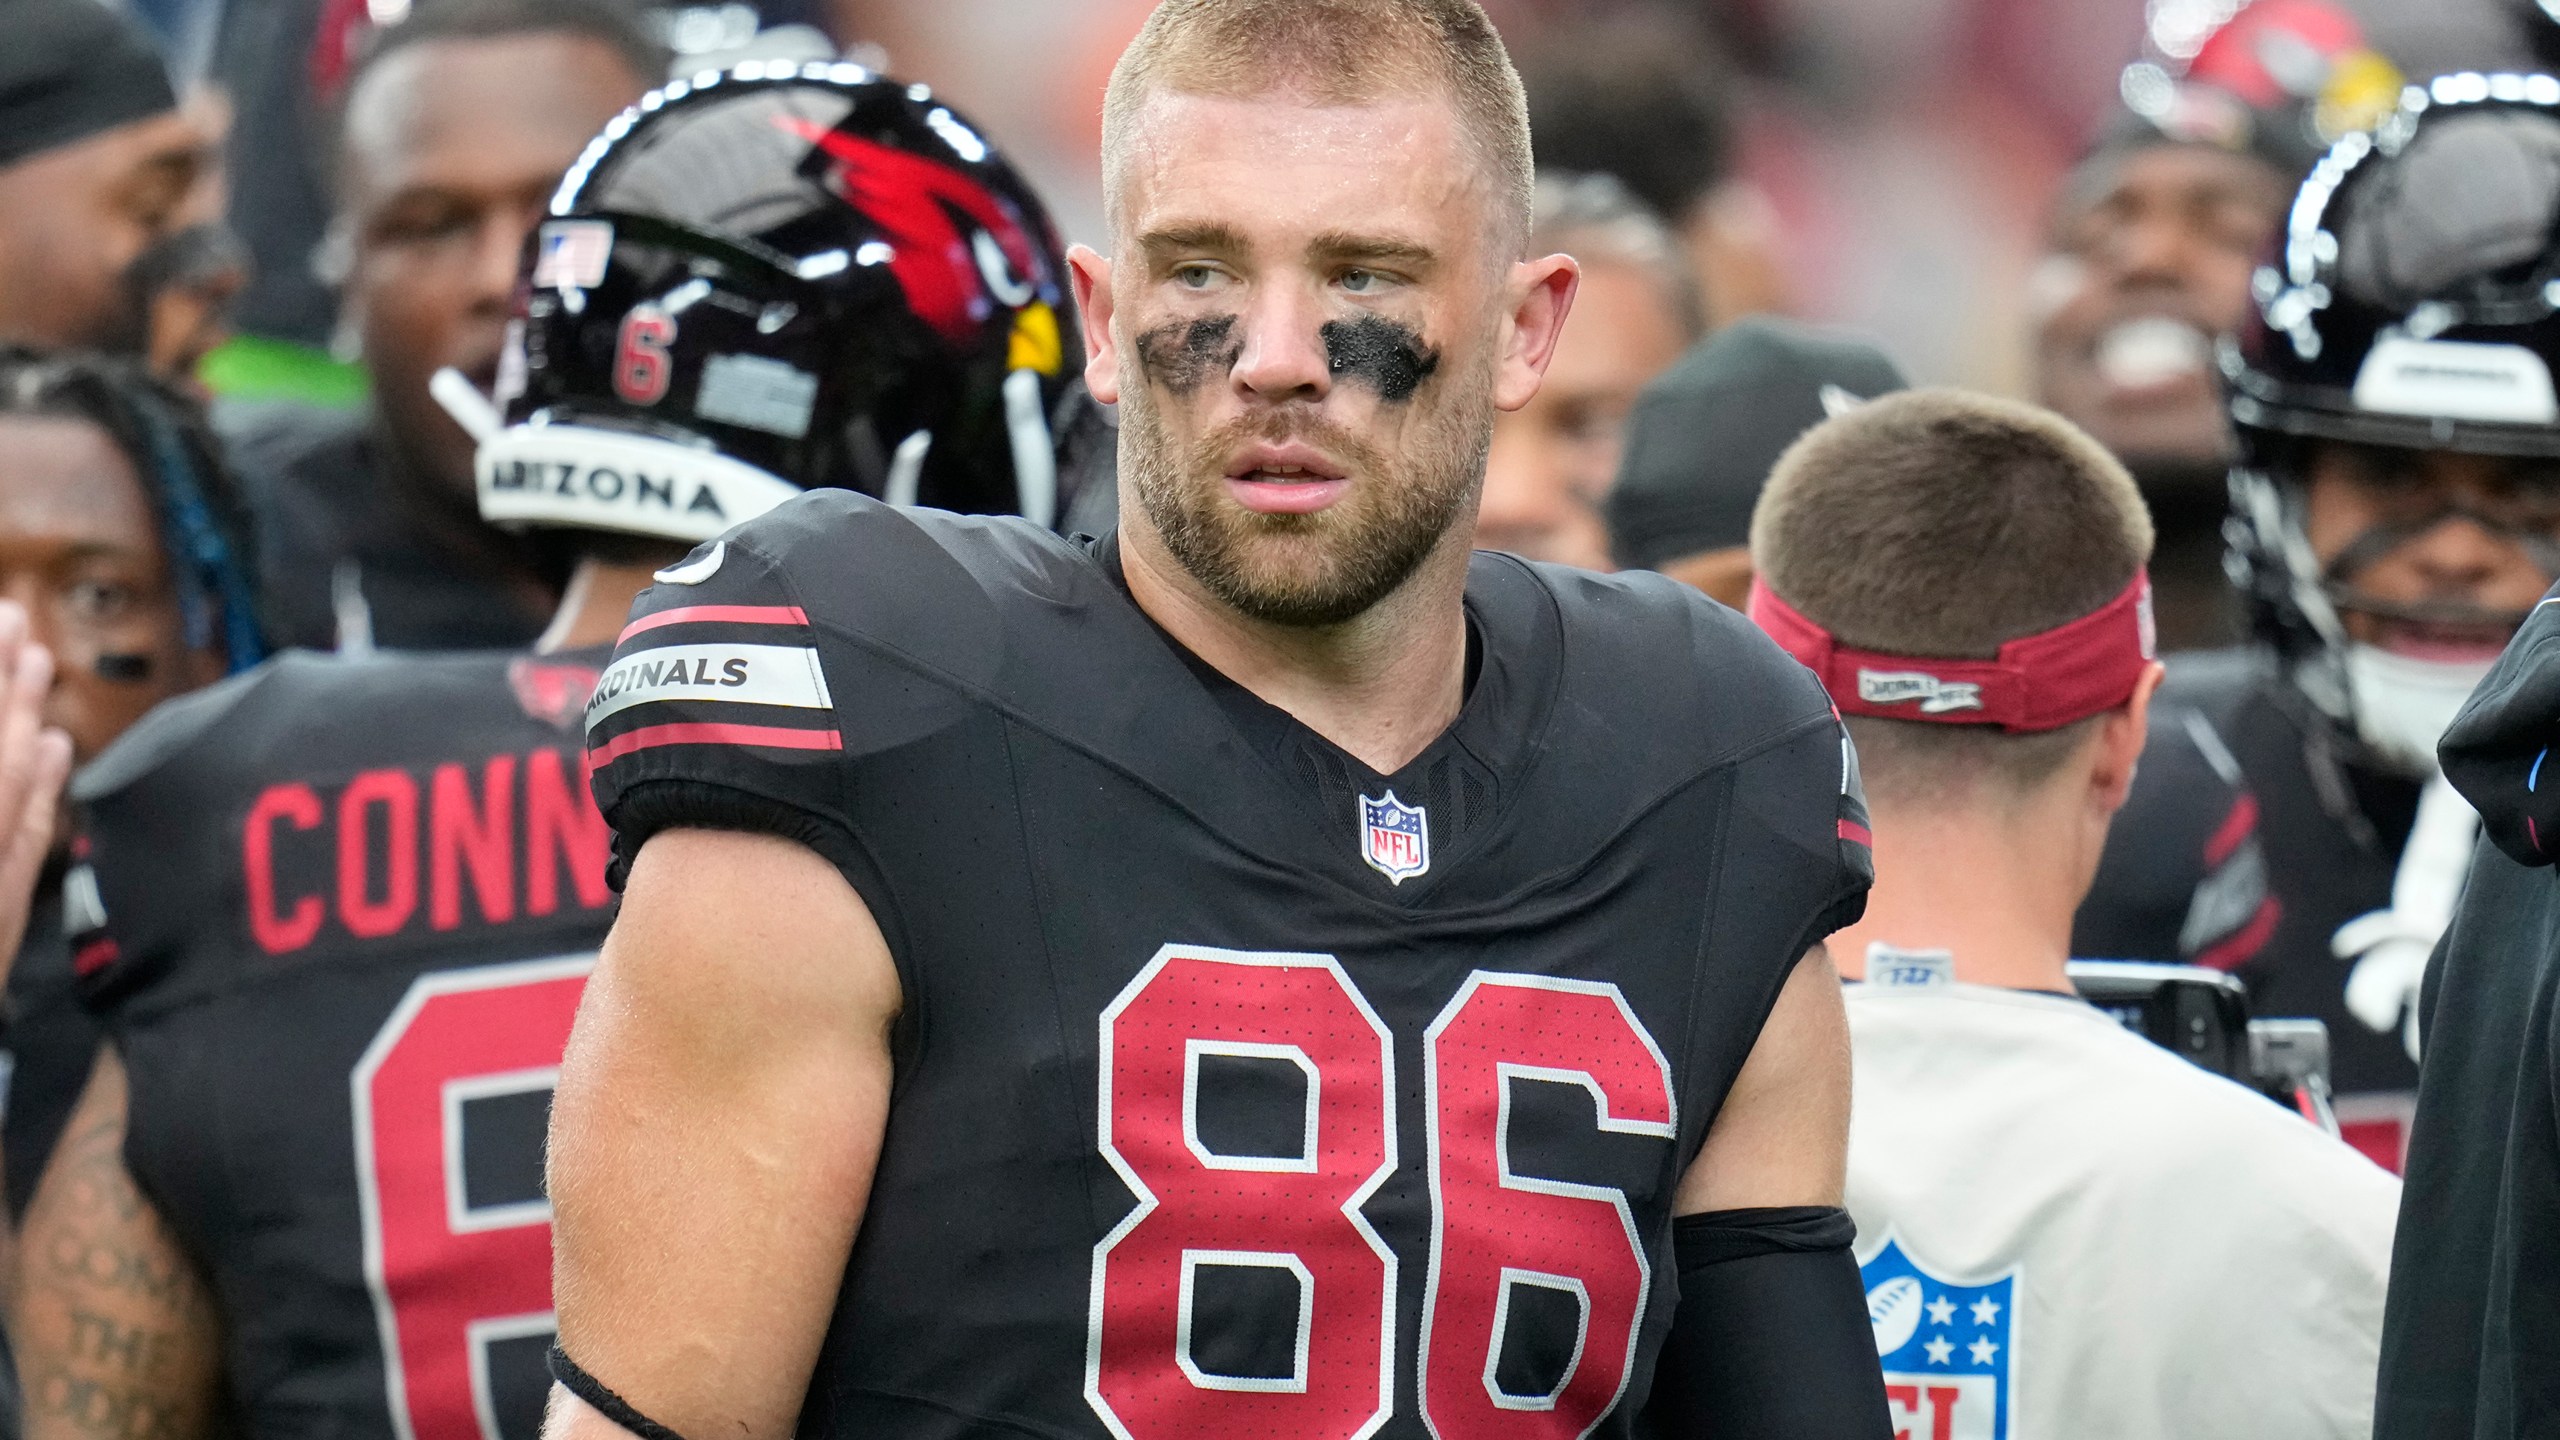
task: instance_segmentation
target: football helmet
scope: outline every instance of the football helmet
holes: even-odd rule
[[[1018,513],[1051,525],[1062,509],[1059,437],[1094,432],[1061,247],[1039,199],[974,126],[930,94],[850,64],[753,61],[668,84],[613,121],[566,175],[529,247],[516,327],[495,387],[506,425],[479,446],[476,469],[482,515],[497,525],[602,530],[697,543],[810,487],[849,487],[887,500],[978,513]]]
[[[2462,73],[2406,90],[2400,107],[2371,133],[2349,134],[2328,151],[2300,187],[2273,253],[2254,275],[2251,321],[2219,351],[2241,456],[2230,477],[2229,564],[2257,635],[2272,644],[2314,709],[2408,769],[2431,768],[2434,739],[2477,675],[2416,673],[2427,665],[2350,643],[2340,610],[2469,624],[2516,619],[2457,604],[2392,606],[2356,592],[2348,582],[2365,563],[2455,513],[2447,510],[2376,528],[2323,565],[2305,535],[2305,448],[2315,440],[2505,456],[2560,457],[2560,159],[2560,77]],[[2457,510],[2517,542],[2548,573],[2560,578],[2560,514],[2479,514]]]

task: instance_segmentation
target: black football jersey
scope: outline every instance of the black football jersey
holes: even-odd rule
[[[550,1219],[540,1177],[550,1094],[576,1003],[609,920],[608,837],[583,776],[577,719],[604,655],[451,654],[344,660],[298,652],[157,711],[83,774],[76,788],[87,859],[65,887],[76,935],[72,964],[130,1070],[129,1168],[210,1281],[222,1319],[228,1387],[246,1432],[270,1440],[534,1440],[548,1386]]]
[[[703,548],[642,599],[588,710],[590,763],[622,857],[665,826],[756,827],[795,837],[836,862],[882,926],[903,984],[889,1125],[871,1197],[801,1420],[804,1437],[1628,1435],[1675,1305],[1671,1199],[1794,962],[1862,907],[1870,863],[1844,735],[1816,681],[1737,616],[1658,576],[1607,578],[1482,554],[1467,585],[1473,680],[1455,724],[1401,771],[1381,776],[1189,657],[1127,598],[1112,547],[1062,541],[1022,522],[896,510],[845,492],[813,492]]]
[[[2095,885],[2075,920],[2074,952],[2085,957],[2180,961],[2231,971],[2248,985],[2256,1014],[2321,1018],[2329,1029],[2341,1115],[2350,1141],[2390,1169],[2398,1170],[2416,1073],[2397,1032],[2376,1033],[2345,1007],[2345,987],[2354,966],[2334,954],[2330,939],[2346,922],[2390,904],[2394,876],[2415,815],[2419,784],[2315,750],[2313,720],[2261,651],[2234,650],[2173,656],[2153,709],[2151,735],[2130,799],[2113,824]]]
[[[93,1067],[102,1031],[81,1001],[71,964],[70,944],[62,928],[62,862],[49,864],[38,885],[24,937],[6,983],[6,1026],[0,1030],[0,1169],[5,1169],[7,1210],[13,1222],[21,1221],[48,1159],[65,1128]]]

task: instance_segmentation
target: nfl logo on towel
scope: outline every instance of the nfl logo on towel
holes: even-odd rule
[[[1390,790],[1381,798],[1360,797],[1363,856],[1367,863],[1395,884],[1424,874],[1430,866],[1427,816],[1422,808],[1406,805]]]
[[[1861,1265],[1894,1431],[1908,1440],[2006,1440],[2010,1434],[2018,1272],[2015,1268],[1983,1284],[1952,1282],[1924,1267],[1890,1236],[1884,1247]]]

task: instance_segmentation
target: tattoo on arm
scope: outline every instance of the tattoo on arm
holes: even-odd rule
[[[211,1428],[219,1382],[218,1325],[211,1295],[164,1220],[139,1189],[123,1162],[126,1089],[120,1064],[104,1054],[31,1204],[20,1248],[16,1334],[28,1440],[200,1440]]]

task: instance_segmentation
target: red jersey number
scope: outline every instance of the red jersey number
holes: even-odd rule
[[[1397,1262],[1360,1211],[1396,1164],[1394,1042],[1376,1013],[1333,957],[1166,947],[1101,1017],[1100,1150],[1140,1200],[1095,1252],[1087,1367],[1087,1400],[1120,1440],[1235,1434],[1361,1440],[1389,1419],[1396,1366]],[[1671,1139],[1677,1133],[1669,1064],[1614,985],[1477,971],[1425,1034],[1425,1097],[1433,1220],[1419,1359],[1423,1420],[1439,1440],[1582,1436],[1615,1407],[1625,1389],[1651,1286],[1648,1258],[1624,1191],[1517,1175],[1509,1163],[1510,1085],[1522,1079],[1572,1084],[1592,1094],[1602,1130]],[[1195,1281],[1202,1266],[1259,1266],[1288,1271],[1300,1291],[1296,1351],[1290,1374],[1244,1377],[1217,1373],[1198,1363],[1190,1333]],[[1305,1074],[1305,1147],[1296,1158],[1224,1156],[1202,1143],[1195,1121],[1202,1056],[1287,1060]],[[1550,1394],[1511,1394],[1498,1379],[1506,1317],[1521,1285],[1573,1296],[1581,1329],[1573,1360]]]
[[[469,1101],[552,1089],[593,955],[427,974],[416,981],[358,1062],[351,1079],[365,1265],[383,1348],[390,1412],[399,1440],[500,1440],[488,1376],[487,1347],[496,1341],[550,1334],[551,1214],[546,1201],[472,1205],[463,1173],[463,1109]]]
[[[676,334],[676,321],[663,310],[644,304],[627,313],[620,328],[612,374],[616,394],[627,403],[644,406],[656,405],[667,395],[672,375],[671,346]]]
[[[1087,1397],[1124,1437],[1267,1434],[1351,1438],[1375,1430],[1391,1410],[1395,1258],[1358,1210],[1394,1166],[1392,1051],[1385,1027],[1330,957],[1171,950],[1161,954],[1102,1016],[1100,1150],[1139,1197],[1138,1207],[1096,1249]],[[1279,1268],[1297,1280],[1300,1319],[1291,1376],[1241,1377],[1212,1373],[1192,1353],[1190,1320],[1201,1265]],[[1207,1054],[1288,1060],[1307,1074],[1306,1150],[1296,1159],[1225,1156],[1206,1149],[1193,1123],[1200,1063]]]
[[[1519,1078],[1569,1084],[1589,1092],[1601,1131],[1674,1138],[1669,1064],[1615,986],[1477,971],[1427,1032],[1425,1094],[1435,1124],[1429,1139],[1434,1238],[1420,1366],[1425,1417],[1442,1438],[1577,1437],[1615,1406],[1625,1387],[1649,1294],[1650,1262],[1623,1191],[1519,1175],[1512,1170],[1508,1134],[1512,1083]],[[1515,1291],[1525,1285],[1573,1296],[1581,1318],[1577,1359],[1551,1394],[1522,1395],[1505,1390],[1496,1374]]]

